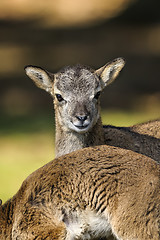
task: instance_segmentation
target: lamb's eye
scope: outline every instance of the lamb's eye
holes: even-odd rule
[[[56,94],[56,97],[59,102],[63,101],[64,100],[60,94]]]
[[[96,93],[94,97],[96,99],[98,99],[101,93],[100,91]]]

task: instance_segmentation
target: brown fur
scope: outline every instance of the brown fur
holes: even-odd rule
[[[140,134],[146,135],[157,138],[158,139],[160,139],[160,119],[155,119],[157,120],[154,120],[140,124],[134,125],[131,127],[130,128],[131,130]]]
[[[85,239],[99,239],[103,237],[108,237],[112,232],[118,240],[131,240],[135,239],[140,240],[156,240],[160,239],[160,230],[159,225],[160,217],[159,213],[160,207],[160,166],[153,160],[140,154],[135,153],[131,151],[109,146],[98,146],[79,150],[54,160],[47,164],[30,175],[23,183],[19,191],[13,198],[0,207],[0,240],[8,240],[59,239]]]
[[[117,127],[109,125],[105,126],[102,127],[104,127],[105,137],[105,144],[112,146],[120,147],[122,148],[131,150],[145,155],[152,158],[160,163],[160,120],[155,120],[151,121],[140,124],[135,125],[131,127]]]

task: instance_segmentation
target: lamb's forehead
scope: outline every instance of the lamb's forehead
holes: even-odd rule
[[[98,77],[94,74],[94,70],[93,70],[88,67],[80,65],[76,65],[74,66],[70,66],[66,67],[57,73],[56,76],[55,87],[61,91],[65,92],[72,91],[82,91],[86,92],[89,91],[94,91],[100,84]]]

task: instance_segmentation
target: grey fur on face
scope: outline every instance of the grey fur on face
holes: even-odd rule
[[[73,92],[73,90],[75,94],[78,93],[78,94],[83,92],[84,93],[88,94],[88,91],[93,90],[99,87],[100,87],[100,83],[99,78],[95,75],[93,70],[87,67],[79,64],[72,67],[70,66],[66,67],[57,73],[59,74],[56,75],[57,81],[56,83],[55,81],[55,85],[60,91],[65,92]]]
[[[92,70],[80,65],[77,65],[72,67],[66,67],[55,76],[54,91],[54,95],[60,94],[63,99],[64,100],[59,103],[55,97],[54,104],[61,106],[61,117],[64,125],[65,125],[71,130],[83,133],[89,130],[96,122],[99,115],[97,109],[97,105],[100,102],[95,97],[98,92],[102,90],[100,81],[97,75]],[[63,112],[62,110],[63,107]]]

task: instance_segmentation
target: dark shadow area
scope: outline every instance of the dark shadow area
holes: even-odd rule
[[[147,24],[160,22],[160,13],[159,15],[160,2],[157,0],[153,0],[152,2],[149,0],[142,1],[140,0],[138,1],[136,1],[128,8],[119,16],[116,18],[112,20],[117,22],[117,21],[139,24]]]
[[[55,125],[53,113],[51,114],[43,112],[42,113],[38,112],[38,114],[33,113],[32,115],[24,115],[12,116],[1,113],[0,124],[0,134],[1,136],[5,135],[9,135],[11,136],[16,133],[17,134],[22,134],[39,133],[48,132],[52,134],[54,134],[54,129]]]

